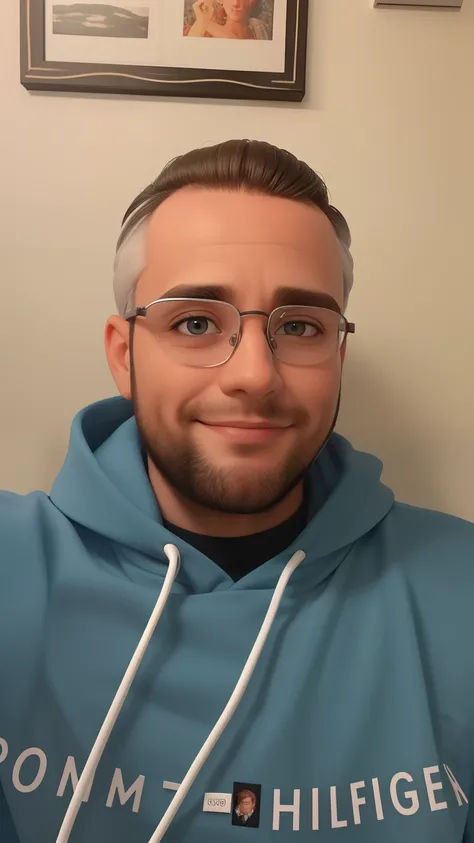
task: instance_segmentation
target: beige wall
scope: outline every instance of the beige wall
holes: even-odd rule
[[[343,412],[338,429],[357,445],[384,458],[386,480],[404,501],[452,512],[474,521],[474,274],[473,270],[474,172],[474,0],[466,0],[463,13],[373,10],[370,0],[311,0],[307,99],[301,106],[190,100],[119,98],[28,93],[19,85],[17,0],[3,0],[0,34],[0,186],[1,323],[2,409],[0,416],[0,486],[19,491],[49,487],[64,458],[71,416],[83,405],[115,392],[103,355],[102,326],[112,308],[111,269],[114,241],[124,206],[171,157],[192,147],[236,136],[264,138],[289,148],[307,160],[327,178],[334,200],[347,215],[353,228],[357,281],[349,311],[358,328],[347,363]]]

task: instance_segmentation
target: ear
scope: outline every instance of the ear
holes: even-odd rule
[[[119,391],[124,398],[131,400],[132,395],[131,390],[130,351],[130,323],[119,316],[112,316],[107,320],[105,331],[105,347],[108,364],[112,375]]]

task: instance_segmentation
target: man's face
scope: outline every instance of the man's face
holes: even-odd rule
[[[227,16],[231,20],[239,23],[246,19],[252,8],[255,4],[255,0],[223,0],[223,6]]]
[[[243,317],[241,341],[232,357],[223,365],[208,369],[188,366],[170,356],[140,317],[136,321],[133,350],[135,415],[150,458],[162,479],[184,498],[214,511],[241,514],[266,512],[280,502],[299,482],[327,436],[335,415],[339,392],[343,351],[318,367],[302,367],[285,364],[272,355],[265,336],[266,319],[260,315]],[[240,311],[259,310],[269,312],[279,304],[275,294],[278,287],[296,287],[328,294],[342,307],[342,269],[336,238],[330,223],[319,209],[292,201],[254,194],[186,188],[169,197],[153,214],[148,228],[147,267],[137,284],[136,305],[147,305],[178,285],[219,285],[231,288],[234,303]],[[277,427],[267,432],[235,430],[231,424],[266,423]]]
[[[245,815],[249,814],[252,809],[254,805],[252,798],[247,796],[242,799],[239,804],[239,807],[242,814]]]

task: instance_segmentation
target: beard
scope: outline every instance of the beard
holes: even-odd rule
[[[297,448],[288,455],[284,463],[279,463],[267,469],[243,469],[239,471],[214,465],[202,452],[191,438],[171,434],[163,429],[152,429],[141,410],[137,389],[133,358],[131,353],[131,379],[133,408],[138,431],[146,455],[163,479],[183,497],[191,502],[209,510],[238,515],[253,515],[268,512],[281,502],[302,480],[311,464],[319,455],[332,434],[338,418],[341,396],[340,389],[334,418],[327,433],[320,441],[315,443],[309,457],[302,456],[302,448]],[[268,419],[277,419],[283,415],[278,408],[269,406],[268,401],[262,416]],[[299,421],[307,421],[306,412],[300,411]],[[180,422],[193,422],[188,417]]]
[[[312,461],[302,464],[300,456],[292,455],[283,466],[279,465],[267,470],[255,470],[242,468],[241,472],[217,466],[207,459],[194,442],[177,437],[170,438],[163,434],[152,433],[145,424],[136,401],[134,401],[134,409],[137,426],[147,456],[161,476],[183,497],[202,507],[223,513],[245,515],[263,513],[272,509],[290,493],[301,481]]]

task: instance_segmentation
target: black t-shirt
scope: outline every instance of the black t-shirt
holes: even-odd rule
[[[304,502],[294,515],[280,525],[260,533],[238,537],[215,537],[199,534],[182,529],[166,521],[162,523],[171,532],[204,554],[218,565],[235,581],[240,579],[290,546],[307,525],[308,519],[308,497],[306,494]]]

